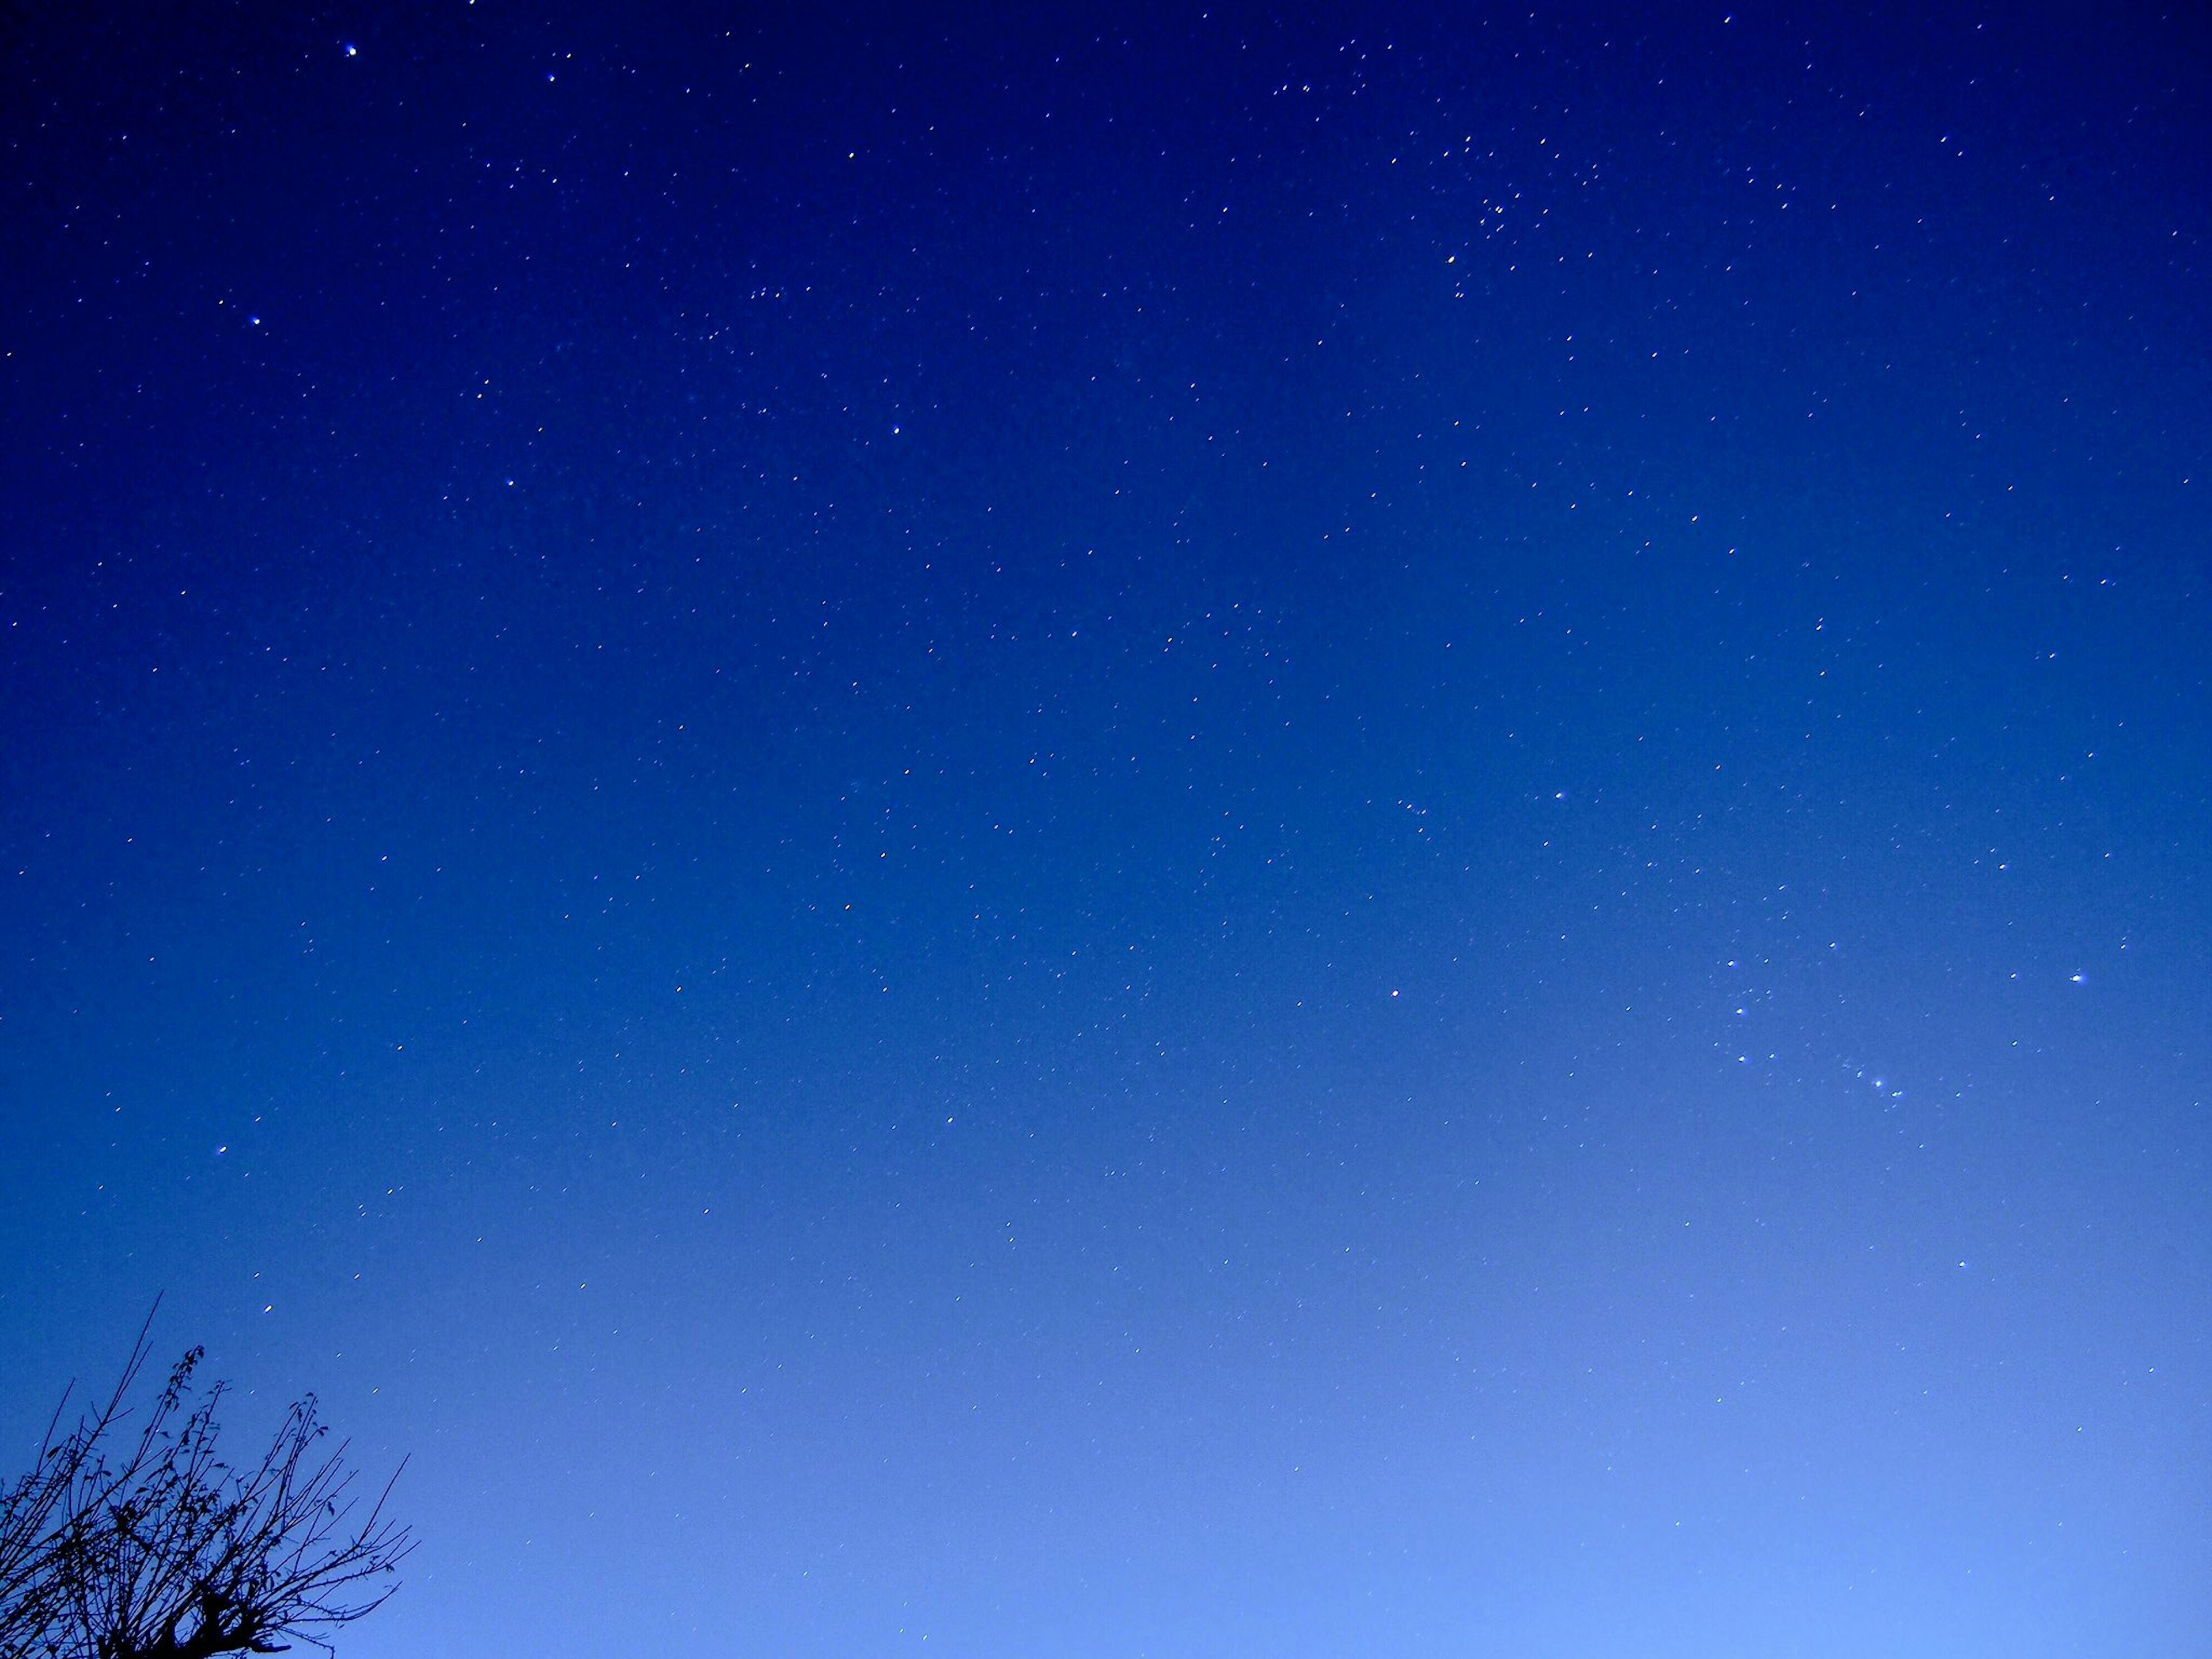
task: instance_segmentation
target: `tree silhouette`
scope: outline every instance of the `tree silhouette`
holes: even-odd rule
[[[135,1438],[124,1433],[129,1397],[149,1352],[143,1333],[112,1395],[64,1435],[58,1410],[31,1471],[0,1493],[0,1659],[211,1659],[225,1654],[281,1652],[297,1640],[331,1652],[330,1634],[380,1607],[396,1588],[395,1568],[413,1547],[407,1529],[384,1515],[390,1483],[361,1516],[344,1442],[330,1448],[312,1395],[292,1405],[258,1462],[234,1466],[217,1455],[217,1413],[225,1386],[194,1387],[203,1351],[194,1347],[173,1367]]]

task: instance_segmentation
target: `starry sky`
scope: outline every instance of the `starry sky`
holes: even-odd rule
[[[206,1342],[242,1439],[312,1389],[422,1537],[398,1599],[341,1642],[349,1659],[450,1656],[2001,1656],[2212,1652],[2212,32],[2190,7],[1425,9],[599,7],[444,0],[340,10],[219,6],[18,9],[0,38],[0,1432],[21,1463],[65,1381],[109,1376],[157,1295],[156,1347]]]

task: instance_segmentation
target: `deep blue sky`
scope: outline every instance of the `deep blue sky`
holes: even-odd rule
[[[341,1644],[347,1656],[1962,1656],[2212,1652],[2212,51],[2194,8],[1556,11],[1347,10],[1324,24],[1179,5],[1059,16],[450,4],[16,12],[0,44],[0,1428],[20,1462],[63,1381],[109,1372],[157,1292],[161,1347],[208,1342],[244,1436],[310,1389],[374,1469],[411,1453],[399,1504],[422,1536],[401,1597]]]

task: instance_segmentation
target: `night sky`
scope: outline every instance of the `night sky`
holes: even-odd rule
[[[242,1442],[310,1389],[422,1536],[398,1599],[340,1642],[349,1659],[946,1654],[985,1658],[2205,1655],[2212,1638],[2212,25],[2195,7],[1516,10],[660,8],[14,8],[0,34],[0,1425],[12,1475],[67,1380],[110,1377],[158,1294],[158,1350],[206,1342]]]

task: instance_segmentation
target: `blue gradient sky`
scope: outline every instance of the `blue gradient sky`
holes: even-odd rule
[[[2190,8],[1583,11],[1346,11],[1326,25],[1187,6],[1073,15],[520,8],[51,11],[7,26],[0,315],[0,1432],[24,1455],[63,1381],[109,1372],[157,1292],[161,1347],[206,1341],[245,1435],[311,1389],[373,1468],[411,1454],[400,1504],[422,1536],[401,1597],[341,1644],[347,1656],[2031,1656],[2212,1652],[2212,888],[2208,36]]]

